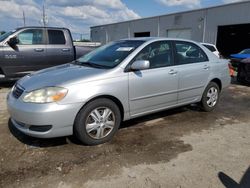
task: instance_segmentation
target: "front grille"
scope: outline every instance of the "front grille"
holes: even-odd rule
[[[12,95],[17,99],[21,96],[24,91],[24,89],[20,86],[17,84],[14,86],[13,92],[12,90]]]

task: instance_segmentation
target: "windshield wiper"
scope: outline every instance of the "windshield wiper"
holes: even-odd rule
[[[69,63],[74,64],[80,65],[81,63],[77,60],[75,60]]]
[[[87,66],[96,68],[107,69],[111,68],[111,67],[104,65],[97,64],[90,62],[81,62],[77,60],[72,63],[74,63],[78,65]]]

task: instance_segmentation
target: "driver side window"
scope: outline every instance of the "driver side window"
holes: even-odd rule
[[[43,30],[41,29],[27,29],[29,30],[22,31],[22,32],[18,34],[17,38],[19,39],[19,43],[17,44],[24,45],[31,45],[44,44],[44,39]]]
[[[136,57],[135,56],[134,61],[141,60],[148,60],[150,63],[150,67],[151,69],[156,68],[164,67],[172,65],[173,60],[172,55],[171,46],[169,42],[165,41],[160,41],[158,42],[154,42],[145,47],[142,51],[138,53]]]

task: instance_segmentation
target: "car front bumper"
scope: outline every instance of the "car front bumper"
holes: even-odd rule
[[[21,97],[18,99],[14,98],[10,92],[7,98],[7,104],[9,113],[11,117],[11,121],[14,126],[19,130],[25,134],[35,137],[42,138],[50,138],[64,136],[73,135],[73,125],[77,114],[81,108],[83,104],[81,103],[68,104],[48,103],[44,104],[26,103],[22,101]]]

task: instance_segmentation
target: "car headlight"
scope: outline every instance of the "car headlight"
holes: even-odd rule
[[[66,95],[68,91],[66,88],[58,87],[48,87],[44,88],[32,91],[24,95],[23,100],[24,102],[37,103],[47,103],[56,102],[62,100]]]

